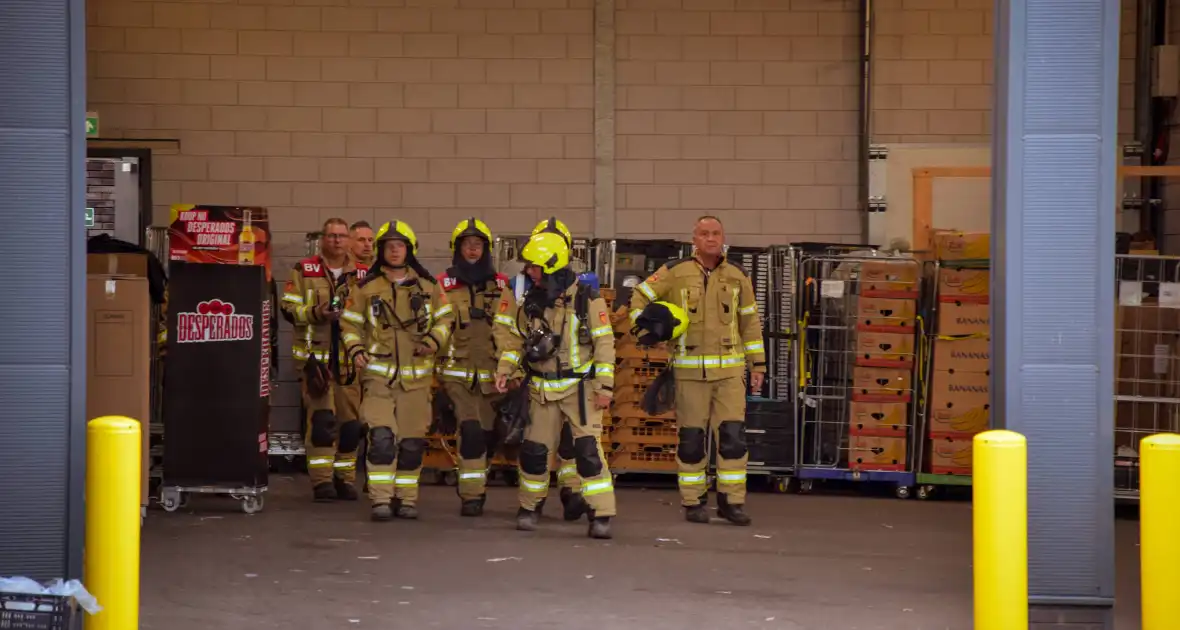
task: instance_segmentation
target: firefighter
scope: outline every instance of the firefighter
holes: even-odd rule
[[[358,496],[355,486],[356,455],[363,433],[359,415],[359,390],[355,385],[355,375],[345,356],[341,338],[340,316],[349,278],[362,270],[349,259],[346,248],[348,243],[348,224],[340,218],[331,218],[324,223],[319,255],[303,259],[296,264],[284,289],[281,304],[282,313],[295,326],[292,356],[301,377],[302,402],[305,412],[305,448],[314,501],[356,500]]]
[[[373,260],[373,248],[374,240],[372,226],[366,221],[362,220],[354,223],[349,227],[350,243],[349,252],[353,261],[358,264],[363,264],[366,268],[372,266]]]
[[[418,243],[414,231],[403,221],[391,221],[381,226],[376,235],[377,258],[373,268],[349,295],[342,317],[343,338],[348,356],[363,376],[362,414],[370,427],[367,436],[367,475],[372,520],[417,519],[418,482],[427,446],[426,436],[431,416],[431,393],[435,354],[449,342],[455,317],[436,279],[427,272],[417,259]]]
[[[613,331],[605,303],[595,290],[579,283],[570,263],[570,248],[560,234],[540,233],[532,237],[521,253],[527,263],[541,267],[542,277],[518,302],[511,291],[505,290],[498,307],[495,335],[501,352],[495,383],[501,394],[519,386],[530,387],[529,421],[519,453],[519,501],[517,528],[528,532],[537,529],[537,506],[548,493],[550,453],[558,449],[563,425],[570,426],[575,466],[582,493],[590,511],[589,537],[605,539],[611,537],[610,520],[616,513],[613,483],[600,443],[603,427],[603,411],[609,407],[613,394],[615,360]]]
[[[746,370],[750,370],[749,390],[760,392],[766,371],[762,329],[751,281],[742,268],[727,262],[724,253],[724,230],[719,218],[705,215],[698,220],[693,231],[694,256],[665,264],[632,291],[630,317],[637,320],[649,304],[661,300],[680,306],[688,318],[688,328],[673,343],[672,363],[675,382],[675,407],[679,429],[677,457],[679,472],[678,479],[686,521],[707,524],[706,431],[712,432],[717,452],[718,515],[736,525],[750,525],[751,519],[745,511],[747,447],[745,436]]]
[[[438,371],[444,394],[450,399],[454,414],[440,414],[436,431],[442,434],[457,433],[460,460],[458,490],[461,501],[460,514],[474,518],[483,514],[489,460],[495,449],[495,404],[500,397],[494,382],[497,355],[492,332],[492,325],[498,300],[507,285],[507,277],[497,273],[491,257],[492,233],[483,221],[470,217],[460,222],[451,233],[450,246],[453,253],[452,266],[438,278],[455,315],[456,327],[449,344],[438,362]]]

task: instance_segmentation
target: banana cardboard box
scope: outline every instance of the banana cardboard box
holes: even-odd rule
[[[866,331],[880,332],[913,333],[916,320],[916,300],[860,297],[857,304],[857,326],[859,330]]]
[[[908,413],[909,406],[905,403],[891,402],[887,403],[877,402],[859,402],[853,401],[850,406],[850,434],[855,435],[886,437],[906,437],[909,422]],[[868,368],[856,368],[862,370]]]
[[[956,339],[939,338],[934,341],[934,357],[933,370],[957,373],[962,372],[989,373],[991,365],[990,337],[967,337]]]
[[[938,271],[937,291],[940,299],[953,298],[963,301],[988,301],[990,293],[990,269],[975,269],[940,267]]]
[[[915,340],[913,334],[858,331],[856,335],[855,346],[856,365],[860,366],[873,367],[910,369],[915,359]]]
[[[990,232],[965,232],[946,230],[937,230],[933,237],[936,256],[939,260],[985,260],[990,259]]]
[[[934,373],[931,395],[928,432],[931,437],[970,437],[989,428],[990,416],[990,375],[983,373],[957,372],[953,373],[936,369]]]
[[[860,436],[854,435],[849,438],[849,467],[853,470],[869,470],[898,471],[907,469],[907,439],[903,437]]]
[[[973,438],[967,437],[944,437],[942,438],[932,438],[929,443],[928,456],[926,460],[929,473],[937,474],[971,475],[973,463]]]
[[[878,297],[896,299],[917,299],[919,290],[920,266],[910,259],[876,260],[863,262],[860,266],[858,283],[859,295],[863,297]]]
[[[981,334],[990,332],[990,305],[986,303],[940,301],[938,305],[938,334],[944,336],[957,336]]]

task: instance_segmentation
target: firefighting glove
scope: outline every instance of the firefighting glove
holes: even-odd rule
[[[432,405],[433,409],[432,420],[428,433],[438,435],[453,435],[457,430],[457,418],[453,401],[443,388],[435,391]]]
[[[666,413],[674,409],[675,395],[675,383],[673,370],[670,366],[664,369],[649,386],[643,397],[642,404],[645,413],[654,416]]]
[[[500,437],[500,443],[509,446],[516,446],[522,443],[524,434],[529,422],[530,389],[526,383],[505,395],[497,406],[496,432]]]
[[[328,394],[329,388],[329,381],[330,375],[327,367],[314,356],[310,356],[304,366],[303,371],[304,380],[309,394],[311,398],[319,398]]]

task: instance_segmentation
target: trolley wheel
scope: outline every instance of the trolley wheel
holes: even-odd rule
[[[241,499],[241,507],[243,512],[247,514],[254,514],[261,511],[264,505],[264,499],[260,494],[255,496],[247,496]]]
[[[810,494],[814,488],[814,484],[813,480],[809,479],[805,479],[799,481],[798,492],[801,494]]]
[[[778,493],[787,493],[790,489],[790,480],[785,477],[776,477],[772,479],[774,486],[774,490]]]
[[[457,486],[458,482],[458,473],[453,470],[449,470],[442,475],[442,481],[445,485],[450,486]]]
[[[160,501],[161,505],[166,512],[175,512],[181,507],[184,502],[183,495],[179,490],[171,489],[163,489],[161,492]]]
[[[920,485],[917,489],[916,497],[920,500],[926,500],[930,498],[935,489],[933,485]]]
[[[898,499],[907,499],[910,497],[911,491],[910,487],[906,486],[900,486],[900,485],[896,487],[895,493]]]

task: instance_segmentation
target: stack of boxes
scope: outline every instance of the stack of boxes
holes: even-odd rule
[[[935,249],[939,264],[937,272],[937,318],[933,348],[932,382],[928,420],[928,454],[925,458],[928,473],[942,475],[970,475],[972,471],[972,439],[975,434],[987,430],[989,425],[990,353],[990,302],[989,235],[985,233],[940,232],[935,235]]]
[[[919,294],[920,267],[913,259],[863,261],[860,267],[856,304],[857,316],[852,349],[854,360],[850,413],[849,468],[854,470],[907,471],[909,407],[913,400],[917,306]]]
[[[639,347],[631,331],[632,322],[625,306],[612,313],[612,320],[615,330],[616,367],[614,400],[611,410],[611,425],[609,429],[609,440],[602,446],[608,454],[611,470],[628,473],[672,473],[677,470],[676,457],[677,429],[674,411],[659,415],[649,415],[642,409],[642,400],[651,384],[667,366],[670,358],[667,351]]]

